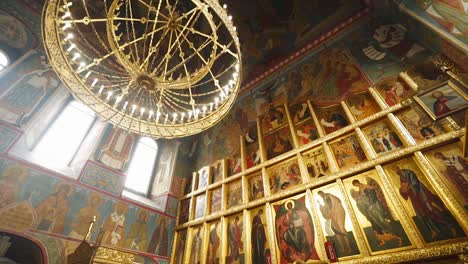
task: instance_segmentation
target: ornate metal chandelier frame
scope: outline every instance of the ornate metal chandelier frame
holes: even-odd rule
[[[226,5],[222,6],[215,0],[179,0],[186,2],[184,11],[176,0],[48,0],[43,12],[42,28],[45,48],[51,64],[75,97],[91,108],[102,118],[117,126],[145,136],[171,138],[187,136],[198,133],[216,124],[228,113],[234,102],[240,87],[241,59],[239,40],[231,18],[228,14]],[[104,11],[92,12],[94,7],[88,3],[101,2]]]

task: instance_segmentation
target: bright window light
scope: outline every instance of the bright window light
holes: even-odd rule
[[[69,103],[47,131],[33,151],[35,155],[40,161],[50,163],[56,166],[59,165],[68,165],[72,160],[74,156],[88,132],[96,117],[93,111],[83,104],[77,101],[73,101]]]
[[[9,62],[7,55],[1,50],[0,51],[0,72],[8,66]]]
[[[139,193],[147,194],[153,171],[158,149],[156,142],[152,139],[148,137],[144,137],[139,140],[137,145],[133,156],[129,164],[125,186],[129,190]]]

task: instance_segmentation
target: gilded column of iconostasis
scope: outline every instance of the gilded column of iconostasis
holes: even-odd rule
[[[430,56],[424,48],[413,43],[404,55],[378,50],[382,47],[367,44],[350,45],[345,49],[328,49],[284,74],[281,80],[253,91],[220,128],[201,136],[202,151],[199,166],[180,201],[177,229],[171,263],[309,263],[335,261],[355,263],[408,261],[437,256],[451,256],[463,253],[467,246],[468,219],[467,174],[468,163],[463,153],[468,87],[461,70],[441,55]],[[217,152],[229,154],[213,161]],[[259,113],[258,117],[252,117],[251,112]]]

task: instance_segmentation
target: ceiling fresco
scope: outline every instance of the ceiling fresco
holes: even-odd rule
[[[240,36],[243,59],[243,77],[244,83],[261,74],[295,51],[303,47],[314,38],[327,31],[366,7],[360,0],[292,0],[288,1],[278,0],[237,0],[227,2],[229,12],[232,12]]]

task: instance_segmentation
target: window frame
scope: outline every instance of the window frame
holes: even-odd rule
[[[60,117],[64,112],[68,106],[74,102],[77,102],[86,106],[81,102],[70,96],[66,101],[54,115],[41,134],[30,148],[30,152],[35,156],[37,155],[37,148],[40,143],[45,137],[55,123]],[[73,152],[73,154],[68,161],[64,163],[59,165],[59,167],[64,167],[71,168],[71,166],[75,160],[79,152],[90,133],[95,126],[98,120],[98,116],[94,112],[94,117],[80,141],[79,143]],[[46,161],[35,158],[37,164],[44,165]]]
[[[160,147],[157,140],[153,138],[149,137],[147,137],[139,136],[134,147],[133,148],[131,156],[128,163],[126,171],[124,173],[126,179],[130,176],[129,173],[129,169],[133,160],[135,156],[138,145],[143,138],[149,138],[155,142],[157,148],[155,158],[152,164],[152,167],[150,179],[146,188],[145,192],[140,192],[127,187],[124,181],[123,190],[123,191],[149,199],[151,199],[151,193],[155,179],[155,177],[158,166],[160,155]]]

